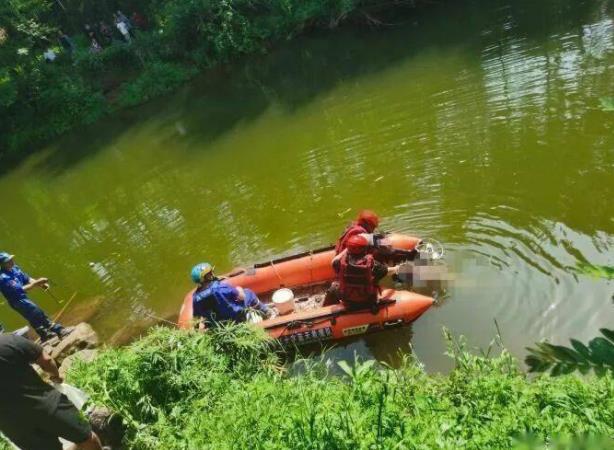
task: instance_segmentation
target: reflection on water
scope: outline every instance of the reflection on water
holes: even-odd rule
[[[358,208],[371,206],[384,216],[382,228],[435,238],[445,243],[450,273],[455,274],[444,301],[413,325],[412,345],[430,370],[446,369],[440,327],[467,335],[472,344],[486,346],[495,334],[494,319],[499,323],[504,343],[519,356],[525,346],[545,337],[560,343],[571,337],[586,339],[614,319],[613,282],[581,276],[573,269],[581,262],[614,266],[612,251],[614,244],[614,115],[599,110],[599,98],[614,95],[614,10],[612,1],[470,1],[430,7],[383,30],[348,30],[297,39],[273,52],[202,77],[173,96],[133,109],[54,143],[0,178],[0,188],[8,194],[0,221],[1,245],[18,255],[20,264],[33,273],[49,275],[59,296],[68,298],[77,290],[80,309],[94,298],[100,299],[90,319],[110,342],[121,342],[147,324],[176,315],[183,294],[190,286],[187,270],[199,260],[211,260],[220,270],[331,243]],[[393,330],[332,350],[343,355],[357,352],[386,360],[410,344],[410,331]],[[0,319],[11,327],[21,325],[21,318],[4,306]],[[51,312],[57,307],[39,294],[35,298]]]

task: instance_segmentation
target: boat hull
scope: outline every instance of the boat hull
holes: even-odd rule
[[[396,327],[406,326],[413,322],[432,306],[434,299],[413,292],[390,289],[384,289],[380,296],[380,301],[376,308],[372,308],[357,310],[350,310],[342,303],[330,306],[321,307],[309,312],[291,314],[264,321],[257,325],[264,328],[270,336],[285,344],[292,344],[301,345],[315,342],[334,341]]]

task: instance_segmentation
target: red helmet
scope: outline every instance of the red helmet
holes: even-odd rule
[[[377,214],[371,210],[361,210],[357,217],[357,222],[360,224],[367,225],[367,231],[372,232],[379,224],[379,218]]]
[[[369,243],[368,239],[362,235],[358,234],[349,238],[346,245],[349,254],[361,254],[366,253]]]

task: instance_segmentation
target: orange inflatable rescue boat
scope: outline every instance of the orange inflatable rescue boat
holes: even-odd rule
[[[348,308],[342,303],[329,306],[323,306],[326,289],[336,277],[331,265],[335,254],[333,246],[258,264],[249,269],[238,269],[225,275],[225,281],[233,285],[253,290],[264,303],[271,303],[272,294],[278,289],[289,288],[294,291],[294,306],[291,312],[258,323],[268,334],[284,343],[304,344],[314,342],[337,340],[352,336],[379,331],[393,327],[408,325],[429,309],[434,302],[433,298],[404,290],[382,289],[377,307],[357,310]],[[386,238],[392,249],[375,254],[377,260],[390,265],[413,259],[417,252],[416,247],[422,242],[419,238],[398,234],[389,234]],[[186,294],[179,315],[179,327],[185,329],[193,327],[192,290]]]

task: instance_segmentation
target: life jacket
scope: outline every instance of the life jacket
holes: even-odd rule
[[[361,225],[356,222],[352,222],[346,229],[342,235],[337,241],[335,248],[335,254],[339,254],[346,248],[348,239],[355,235],[369,232]]]
[[[339,272],[338,276],[340,293],[343,301],[354,303],[371,303],[376,302],[379,291],[377,284],[373,275],[373,270],[375,261],[372,255],[368,254],[358,259],[350,262],[350,255],[346,255],[341,259]]]

